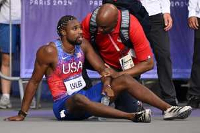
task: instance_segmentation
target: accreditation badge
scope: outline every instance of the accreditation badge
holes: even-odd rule
[[[131,68],[134,67],[134,63],[131,55],[129,54],[125,56],[124,56],[121,58],[119,60],[122,70],[126,70]]]

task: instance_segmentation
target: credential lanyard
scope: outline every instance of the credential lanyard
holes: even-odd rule
[[[120,50],[116,43],[114,41],[110,34],[108,34],[109,38],[117,51],[120,52]]]

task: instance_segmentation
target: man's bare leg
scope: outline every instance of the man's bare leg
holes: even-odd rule
[[[125,119],[135,121],[135,118],[136,114],[138,116],[136,113],[127,113],[113,108],[109,106],[104,105],[100,103],[90,101],[88,98],[82,95],[78,94],[76,94],[67,100],[67,105],[69,112],[72,112],[78,114],[86,112],[88,112],[93,115],[95,116],[102,117],[112,118]],[[146,112],[146,114],[147,116],[144,116],[149,118],[144,118],[144,120],[142,121],[136,121],[137,122],[150,122],[151,120],[151,112]],[[145,115],[145,113],[143,113],[144,115]],[[145,112],[144,110],[143,112]]]
[[[116,97],[121,91],[126,90],[133,96],[139,100],[140,100],[151,105],[160,109],[163,111],[164,111],[164,120],[183,119],[187,118],[191,113],[192,112],[192,108],[189,106],[180,107],[176,106],[172,106],[162,100],[147,88],[132,78],[131,76],[127,75],[123,75],[113,80],[111,85],[113,90],[114,90]]]
[[[0,108],[11,108],[12,106],[12,104],[10,102],[10,97],[11,85],[11,81],[6,80],[2,78],[1,79],[1,84],[2,92],[2,96],[0,100]],[[6,76],[10,76],[10,58],[9,54],[2,53],[2,61],[1,70],[2,74]]]
[[[134,117],[134,113],[128,113],[118,110],[115,109],[111,107],[104,105],[100,103],[90,101],[88,98],[82,95],[78,94],[75,95],[71,97],[71,98],[67,100],[67,106],[70,112],[73,112],[78,110],[82,111],[86,111],[95,116],[104,117],[117,118],[121,119],[125,119],[132,120]]]
[[[2,62],[1,71],[4,75],[9,76],[10,76],[10,58],[9,54],[4,54],[3,52],[2,57]],[[1,78],[2,89],[2,93],[5,94],[9,94],[10,96],[10,92],[11,82],[7,80]]]
[[[127,90],[132,96],[141,101],[147,103],[164,111],[171,107],[172,106],[162,100],[151,91],[149,89],[142,85],[137,81],[130,76],[128,75],[123,75],[119,77],[112,80],[112,85],[111,83],[112,88],[114,91],[116,96],[121,93],[121,91]]]

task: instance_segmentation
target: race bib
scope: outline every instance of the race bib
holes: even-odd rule
[[[119,59],[119,60],[122,70],[126,70],[131,68],[134,67],[134,63],[130,54],[129,54],[125,56]]]
[[[68,95],[74,94],[73,93],[78,91],[82,89],[86,86],[86,84],[82,76],[80,76],[74,79],[64,81],[65,86],[67,90]]]

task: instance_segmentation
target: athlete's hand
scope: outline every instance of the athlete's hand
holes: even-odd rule
[[[104,93],[111,99],[113,99],[114,95],[114,91],[113,91],[111,86],[109,85],[104,85],[103,88],[103,93]]]
[[[165,26],[164,30],[167,31],[169,31],[172,27],[172,19],[170,13],[164,13],[163,16],[164,21],[165,25]]]
[[[16,115],[16,116],[9,117],[4,119],[6,121],[22,121],[26,118],[20,115]]]

